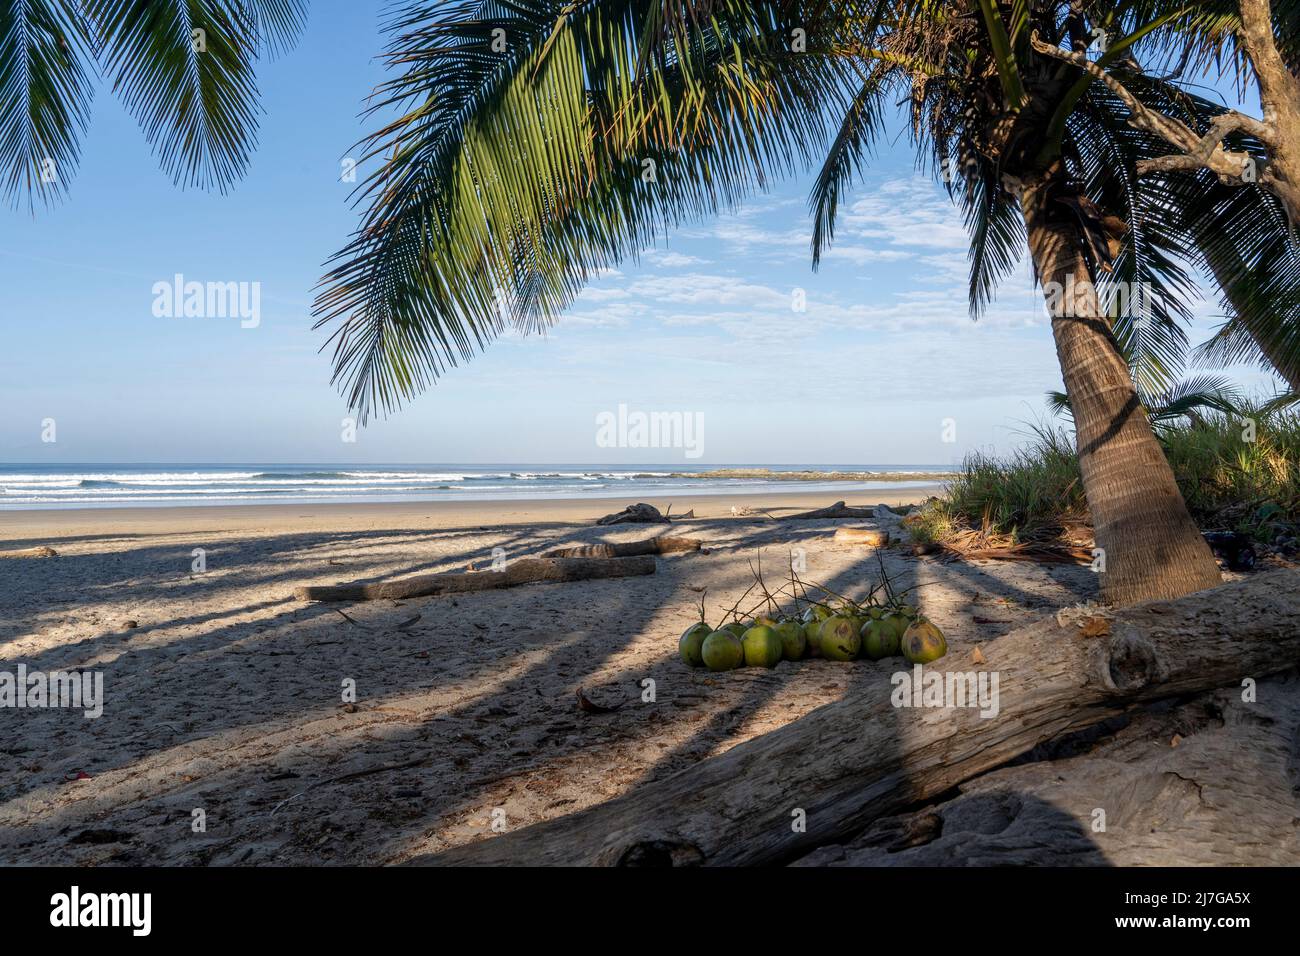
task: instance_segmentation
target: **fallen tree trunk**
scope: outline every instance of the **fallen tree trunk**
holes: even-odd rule
[[[805,512],[788,515],[777,516],[777,520],[798,520],[852,518],[871,518],[875,516],[875,509],[870,507],[863,507],[847,506],[845,502],[841,500],[828,507]]]
[[[307,601],[351,601],[410,598],[511,587],[531,583],[564,582],[655,574],[656,566],[653,556],[609,558],[527,558],[508,562],[502,570],[432,574],[384,582],[300,587],[295,590],[295,598]]]
[[[47,546],[39,546],[30,548],[16,550],[0,551],[0,559],[7,558],[38,558],[57,557],[57,551]]]
[[[888,532],[875,529],[853,528],[842,528],[835,530],[834,541],[842,543],[857,544],[877,547],[886,546],[889,542],[890,536]]]
[[[676,536],[661,535],[640,541],[624,543],[605,543],[561,548],[547,552],[543,557],[556,558],[593,557],[606,558],[651,555],[692,551],[698,551],[702,545],[701,540]]]
[[[668,523],[670,519],[662,514],[654,506],[644,503],[639,503],[629,506],[619,512],[610,514],[597,519],[596,524],[603,526],[624,523]]]
[[[1137,708],[1126,725],[1122,717],[1041,749],[1035,761],[1002,767],[961,784],[959,795],[927,807],[878,820],[848,843],[824,846],[796,862],[803,866],[1295,866],[1300,863],[1300,833],[1294,824],[1300,810],[1292,769],[1294,742],[1300,732],[1300,674],[1294,672],[1258,681],[1257,694],[1244,701],[1240,685],[1186,698],[1173,707]]]
[[[982,645],[985,662],[975,671],[998,675],[998,715],[985,719],[977,708],[894,706],[894,673],[912,680],[917,672],[898,663],[881,667],[854,693],[772,733],[586,811],[446,851],[417,861],[435,864],[626,865],[649,864],[741,865],[782,862],[864,830],[872,821],[930,799],[1049,740],[1120,714],[1133,703],[1209,690],[1287,670],[1300,658],[1300,572],[1287,569],[1168,601],[1151,602],[1106,613],[1089,613],[1074,621],[1049,619]],[[925,669],[931,673],[965,674],[966,656],[958,651]]]

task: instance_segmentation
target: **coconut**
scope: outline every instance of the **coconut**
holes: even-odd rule
[[[736,620],[723,625],[720,629],[729,631],[738,638],[743,637],[744,632],[752,625]]]
[[[774,628],[763,624],[757,624],[745,632],[742,642],[746,666],[775,667],[783,657],[783,643]]]
[[[713,632],[704,639],[701,648],[701,656],[704,664],[712,671],[725,671],[742,666],[744,659],[743,647],[739,638],[726,629]]]
[[[818,658],[822,656],[820,644],[820,631],[823,622],[815,618],[803,624],[803,631],[806,643],[806,652],[809,657]]]
[[[849,661],[857,657],[861,646],[858,623],[851,617],[836,615],[823,622],[820,631],[820,645],[823,656],[832,660]]]
[[[692,667],[703,667],[703,660],[701,656],[701,648],[705,638],[714,630],[701,620],[687,628],[679,640],[679,653],[683,662]]]
[[[805,623],[812,621],[824,621],[835,613],[829,608],[823,605],[817,604],[812,604],[803,613],[802,618]]]
[[[790,619],[783,619],[774,628],[783,646],[783,655],[785,659],[793,661],[801,659],[806,652],[808,643],[804,631],[804,625],[798,621]]]
[[[904,657],[912,664],[926,664],[942,658],[947,652],[946,639],[937,626],[924,617],[919,617],[907,629],[902,638],[901,647]]]
[[[872,660],[879,660],[899,654],[901,639],[892,620],[877,618],[868,620],[860,631],[864,655]]]

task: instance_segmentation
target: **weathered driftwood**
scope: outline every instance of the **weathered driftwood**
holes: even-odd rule
[[[382,582],[300,587],[295,590],[296,599],[312,601],[349,601],[409,598],[510,587],[530,583],[563,582],[655,574],[656,565],[653,556],[605,558],[526,558],[508,562],[503,569],[458,573],[440,573]]]
[[[930,799],[1045,742],[1121,714],[1133,703],[1206,691],[1293,668],[1300,654],[1300,572],[1286,569],[1169,601],[1151,602],[1076,621],[1049,619],[982,645],[983,671],[999,674],[999,713],[984,719],[976,708],[894,707],[892,673],[912,670],[886,661],[858,691],[772,733],[741,744],[726,753],[583,812],[446,851],[420,861],[437,864],[750,864],[786,861],[864,830],[873,821]],[[930,667],[934,672],[966,672],[977,665],[960,649]]]
[[[598,525],[610,525],[624,523],[668,523],[671,519],[666,517],[655,507],[646,503],[639,503],[629,506],[619,512],[607,515],[597,520]]]
[[[856,544],[879,547],[889,544],[890,537],[889,532],[877,529],[855,528],[841,528],[836,530],[834,540],[841,543]]]
[[[1126,726],[1105,725],[1034,754],[1035,760],[998,769],[963,783],[957,796],[923,809],[879,820],[849,842],[823,847],[797,862],[802,866],[903,866],[1074,865],[1157,866],[1300,865],[1300,796],[1295,788],[1293,746],[1300,732],[1300,673],[1260,680],[1254,688],[1231,686],[1191,698],[1177,706],[1137,710]]]
[[[47,546],[39,546],[30,548],[14,550],[0,551],[0,559],[9,558],[44,558],[57,556],[57,551]]]
[[[845,502],[841,500],[828,507],[795,514],[777,516],[779,520],[835,519],[842,518],[869,518],[874,517],[874,509],[869,507],[861,507],[847,506]]]
[[[610,558],[697,551],[701,548],[702,542],[697,539],[666,535],[661,535],[641,541],[621,543],[603,543],[562,548],[547,552],[544,556],[553,558],[590,557]]]

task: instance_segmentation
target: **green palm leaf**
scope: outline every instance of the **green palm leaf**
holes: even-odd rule
[[[334,324],[335,377],[362,417],[392,408],[483,347],[511,322],[529,330],[553,322],[596,271],[636,254],[667,228],[733,206],[772,178],[811,164],[826,136],[825,106],[844,101],[852,65],[816,49],[818,3],[765,6],[730,0],[665,5],[637,0],[580,3],[533,0],[508,4],[461,4],[444,11],[412,3],[394,23],[389,61],[404,71],[379,89],[374,109],[402,111],[363,143],[365,160],[381,160],[357,191],[368,207],[362,228],[333,261],[317,299],[318,325]],[[795,26],[807,32],[809,52],[789,49]]]
[[[24,197],[47,204],[64,191],[80,154],[80,138],[85,131],[94,88],[90,57],[91,41],[78,7],[63,0],[24,0],[0,5],[0,166],[4,171],[3,193],[15,205]]]

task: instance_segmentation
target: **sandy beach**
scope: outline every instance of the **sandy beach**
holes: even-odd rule
[[[153,864],[399,863],[491,835],[493,822],[510,829],[584,808],[794,720],[862,682],[887,680],[892,662],[784,662],[772,671],[748,669],[717,674],[688,669],[677,659],[676,638],[696,616],[701,593],[714,620],[751,584],[750,561],[761,552],[767,568],[784,567],[792,547],[806,550],[807,577],[850,596],[862,596],[876,567],[875,550],[833,542],[836,521],[777,522],[765,514],[731,515],[732,507],[782,513],[830,504],[834,496],[705,497],[674,503],[674,513],[694,509],[697,517],[672,526],[707,543],[706,552],[661,557],[653,577],[520,587],[465,595],[337,606],[296,601],[293,588],[484,566],[498,546],[514,559],[569,543],[638,540],[664,526],[595,527],[592,520],[623,502],[516,502],[505,508],[455,504],[50,511],[0,514],[0,549],[53,546],[58,557],[0,560],[0,670],[94,670],[104,673],[104,713],[95,720],[69,709],[7,711],[0,727],[0,863]],[[952,655],[1090,596],[1095,582],[1086,568],[1013,562],[948,563],[890,548],[886,565],[946,631]],[[575,704],[579,686],[591,701],[617,710],[588,714]],[[203,549],[206,571],[192,571],[195,548]],[[655,701],[642,700],[644,679],[655,681]],[[342,699],[346,682],[355,682],[356,703]]]

